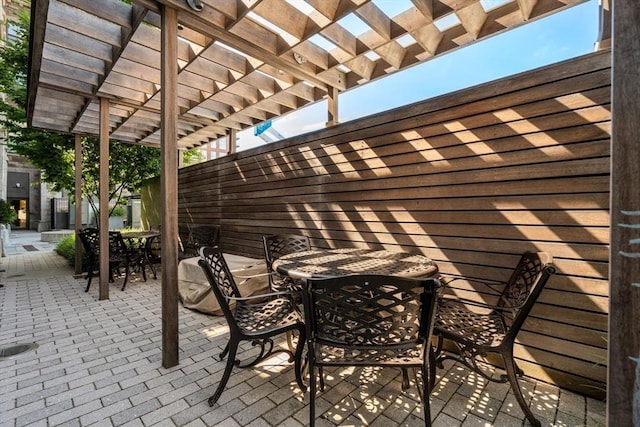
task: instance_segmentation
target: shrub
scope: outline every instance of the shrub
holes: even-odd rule
[[[124,217],[126,213],[126,211],[124,207],[120,206],[117,206],[111,211],[110,216],[113,217]]]
[[[17,219],[17,213],[10,204],[5,199],[0,199],[0,224],[7,224],[11,223]]]
[[[72,235],[67,236],[58,242],[55,250],[60,256],[64,257],[71,266],[75,268],[75,234],[70,234]],[[82,262],[82,271],[86,271],[87,259],[87,254],[83,251]]]

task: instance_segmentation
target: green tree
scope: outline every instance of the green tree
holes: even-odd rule
[[[205,158],[203,154],[197,149],[190,149],[192,150],[185,151],[183,154],[183,163],[185,166],[201,162],[205,160]]]
[[[66,190],[73,194],[75,190],[75,176],[74,172],[75,156],[74,136],[26,127],[26,105],[29,40],[29,12],[25,10],[20,12],[15,20],[10,22],[16,31],[16,37],[8,41],[0,47],[0,93],[5,93],[5,98],[0,101],[0,124],[8,131],[8,147],[16,153],[25,156],[33,165],[41,170],[42,180],[53,185],[54,191]],[[109,196],[112,208],[120,204],[124,191],[137,192],[146,180],[160,173],[160,150],[150,147],[120,143],[110,141],[109,173]],[[95,138],[83,138],[82,143],[83,184],[82,195],[88,198],[95,213],[97,213],[95,202],[98,198],[99,160],[99,144]]]

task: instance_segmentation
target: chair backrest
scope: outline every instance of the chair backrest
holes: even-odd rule
[[[199,225],[193,226],[183,225],[179,225],[178,230],[180,241],[181,250],[183,253],[182,257],[199,256],[199,248],[206,246],[220,246],[220,227],[216,225]]]
[[[161,252],[162,242],[161,235],[151,237],[147,238],[145,244],[145,249],[147,253],[147,256],[150,262],[157,264],[161,262]]]
[[[377,275],[351,275],[324,279],[308,279],[303,298],[308,337],[317,342],[340,347],[358,348],[371,347],[384,351],[385,347],[404,347],[424,343],[431,335],[435,314],[437,279],[416,279]]]
[[[200,248],[200,257],[199,264],[203,270],[213,292],[226,318],[229,323],[235,322],[229,303],[228,297],[240,297],[241,295],[220,248],[216,246],[212,247],[205,246]]]
[[[503,312],[505,320],[515,334],[521,327],[550,276],[556,272],[556,270],[552,263],[553,259],[550,254],[543,252],[525,252],[522,256],[506,284],[498,301],[497,306],[511,309]]]
[[[273,261],[282,256],[288,254],[312,249],[310,246],[310,239],[306,236],[285,234],[287,235],[271,235],[263,236],[263,242],[265,258],[268,270],[273,272],[272,265]]]
[[[191,236],[193,243],[196,247],[199,252],[200,247],[209,246],[220,246],[220,227],[216,225],[201,225],[192,227],[191,232]]]
[[[96,228],[84,228],[79,231],[79,237],[85,251],[92,262],[96,261],[99,257],[100,249],[100,245],[99,243],[100,239],[99,230]]]
[[[118,256],[125,257],[128,255],[129,251],[128,247],[127,247],[121,232],[117,231],[109,231],[109,250],[111,256]]]

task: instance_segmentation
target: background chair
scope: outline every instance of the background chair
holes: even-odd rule
[[[141,266],[144,279],[146,282],[146,274],[144,270],[144,265],[141,265],[142,255],[134,252],[127,247],[119,231],[109,231],[109,281],[113,282],[114,272],[118,272],[122,265],[125,269],[125,276],[122,288],[124,290],[128,280],[130,268],[137,265]],[[93,276],[99,274],[100,258],[100,247],[99,243],[100,239],[99,230],[96,228],[86,228],[79,231],[79,237],[87,256],[87,284],[85,292],[89,291]]]
[[[178,229],[180,248],[180,259],[184,259],[199,256],[199,248],[206,246],[212,247],[215,246],[220,246],[220,227],[216,225],[198,225],[194,226],[184,225],[179,225]]]
[[[224,373],[214,394],[207,402],[212,407],[221,395],[231,374],[234,365],[243,368],[254,366],[277,352],[287,352],[290,356],[290,361],[294,361],[295,379],[302,390],[307,390],[302,380],[301,361],[305,338],[305,328],[302,315],[287,294],[275,293],[242,297],[239,291],[222,253],[218,247],[201,247],[199,264],[203,270],[223,312],[229,328],[230,336],[229,341],[220,356],[221,361],[228,355]],[[294,353],[288,350],[274,348],[272,337],[294,331],[298,331],[300,337]],[[250,362],[243,364],[236,360],[236,355],[240,341],[248,341],[261,347],[258,356]]]
[[[151,269],[155,279],[157,279],[157,275],[155,265],[161,265],[161,252],[162,242],[161,235],[157,235],[146,239],[144,248],[148,263]]]
[[[85,292],[88,292],[94,275],[99,275],[100,253],[100,247],[99,243],[100,239],[99,230],[96,228],[86,228],[79,231],[78,235],[80,239],[86,254],[87,284]],[[110,254],[109,259],[109,281],[113,282],[113,272],[120,264],[124,262],[124,259]]]
[[[437,279],[413,279],[375,275],[353,275],[324,279],[308,279],[303,298],[308,344],[308,360],[310,384],[310,426],[315,424],[316,367],[320,368],[320,389],[324,391],[323,366],[376,366],[401,368],[403,376],[402,387],[405,391],[410,386],[406,368],[413,368],[420,371],[422,385],[418,387],[422,402],[425,425],[431,425],[429,401],[429,358],[430,340],[435,311]]]
[[[447,285],[458,279],[478,284],[497,302],[493,305],[474,300],[442,296],[439,301],[434,334],[439,338],[435,353],[436,362],[441,368],[444,360],[451,359],[462,363],[488,380],[503,383],[508,381],[524,414],[532,425],[540,427],[540,423],[533,415],[522,394],[517,377],[524,374],[515,362],[513,354],[514,341],[524,322],[550,276],[555,272],[552,256],[544,252],[532,253],[527,252],[521,258],[508,281],[504,284],[480,282],[468,278],[458,277],[448,281]],[[477,359],[485,357],[489,352],[500,355],[506,374],[496,378],[485,372]],[[451,341],[457,348],[457,352],[444,351],[443,340]],[[434,363],[431,378],[435,380]]]
[[[122,235],[119,231],[109,231],[109,239],[110,257],[113,256],[122,260],[115,268],[114,270],[119,272],[119,268],[123,266],[125,270],[125,276],[121,290],[124,291],[131,271],[134,268],[138,268],[142,273],[144,281],[146,282],[146,275],[144,257],[144,253],[140,250],[133,247],[127,246]]]
[[[263,237],[263,243],[266,266],[269,274],[269,285],[272,291],[277,292],[300,292],[303,286],[302,282],[294,280],[288,276],[281,275],[273,269],[272,265],[275,260],[280,257],[291,253],[309,250],[311,249],[309,237],[298,235],[268,235]]]

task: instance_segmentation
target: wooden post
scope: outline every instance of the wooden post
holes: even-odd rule
[[[230,128],[227,137],[227,146],[228,154],[232,154],[237,152],[237,130],[233,128]]]
[[[80,135],[74,134],[75,150],[75,206],[75,248],[75,274],[82,274],[82,245],[78,236],[82,226],[82,139]]]
[[[109,101],[105,98],[100,98],[99,147],[100,158],[99,161],[99,223],[100,243],[99,278],[99,300],[109,299],[109,238],[108,234],[109,202]]]
[[[161,178],[161,191],[163,199],[162,230],[162,246],[161,250],[162,264],[162,366],[166,368],[179,364],[178,349],[178,339],[177,240],[178,233],[177,208],[178,195],[177,122],[177,30],[178,26],[177,11],[170,7],[162,6],[161,38],[162,42],[161,59],[161,161],[162,165]]]
[[[640,81],[638,77],[640,61],[640,5],[636,0],[616,0],[613,10],[612,107],[611,183],[611,249],[610,258],[609,347],[607,413],[607,426],[640,426],[640,182],[640,151],[637,146],[640,135],[640,105],[637,101],[640,97]]]
[[[335,126],[339,123],[338,118],[338,100],[339,90],[334,87],[329,87],[328,98],[328,120],[326,124],[327,127]]]

